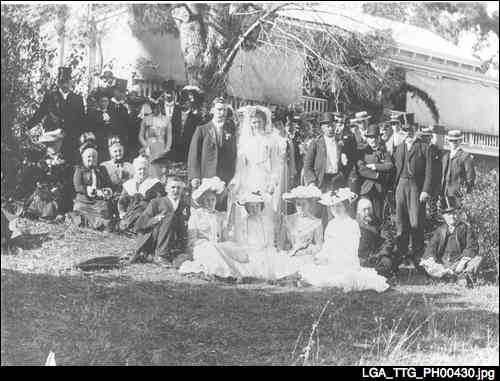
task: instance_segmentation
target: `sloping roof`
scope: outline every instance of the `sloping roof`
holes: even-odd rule
[[[462,50],[451,42],[443,38],[431,31],[411,25],[379,17],[373,16],[363,13],[356,9],[340,8],[332,4],[325,3],[320,5],[307,6],[302,9],[285,9],[280,12],[281,16],[306,22],[335,26],[345,30],[353,32],[368,33],[378,30],[390,29],[398,48],[410,50],[413,52],[430,55],[447,60],[452,60],[461,63],[474,66],[480,66],[480,60]]]

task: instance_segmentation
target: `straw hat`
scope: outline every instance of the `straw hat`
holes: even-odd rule
[[[447,135],[447,140],[450,141],[460,141],[463,139],[463,135],[461,131],[459,130],[450,130]]]
[[[192,194],[192,198],[197,204],[199,200],[206,192],[211,191],[215,192],[216,194],[220,194],[224,191],[225,187],[225,182],[221,181],[219,177],[214,177],[210,178],[206,178],[202,179],[202,183]]]
[[[356,200],[357,196],[356,194],[352,192],[349,188],[341,188],[336,191],[329,192],[322,195],[319,201],[320,204],[327,206],[331,206],[347,201],[351,203]]]
[[[299,186],[293,189],[288,193],[282,194],[283,200],[292,201],[298,199],[320,199],[322,195],[321,190],[312,184],[306,186]]]
[[[350,122],[353,123],[369,120],[371,117],[366,111],[363,111],[355,113],[354,118],[350,119]]]

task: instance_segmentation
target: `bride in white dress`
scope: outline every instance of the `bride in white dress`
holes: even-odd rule
[[[350,202],[355,201],[356,195],[347,188],[342,188],[332,195],[331,193],[324,194],[319,202],[330,207],[334,217],[327,225],[324,236],[324,243],[322,249],[315,255],[314,262],[306,264],[300,268],[299,273],[302,279],[313,286],[342,288],[344,292],[366,290],[371,289],[382,292],[388,289],[389,285],[384,277],[378,275],[374,269],[361,267],[358,256],[358,248],[360,236],[360,230],[357,222],[348,215],[347,208]]]
[[[246,217],[244,208],[238,207],[237,202],[242,196],[256,191],[260,191],[264,200],[264,207],[262,214],[266,228],[270,228],[274,235],[275,241],[280,230],[279,225],[280,218],[283,175],[285,170],[286,140],[273,128],[270,109],[260,106],[244,106],[237,111],[240,116],[239,135],[237,149],[237,158],[235,174],[229,185],[228,208],[229,213],[228,218],[236,235]]]

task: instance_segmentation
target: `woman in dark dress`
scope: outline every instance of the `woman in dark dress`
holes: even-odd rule
[[[82,159],[82,165],[76,166],[73,178],[73,184],[76,195],[73,208],[74,213],[81,218],[81,223],[84,225],[94,229],[111,229],[112,211],[111,199],[112,195],[111,182],[105,169],[98,166],[98,154],[95,144],[91,141],[86,141],[80,148],[80,152]]]

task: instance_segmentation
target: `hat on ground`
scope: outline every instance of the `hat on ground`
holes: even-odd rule
[[[347,201],[351,203],[356,200],[357,196],[356,194],[352,192],[349,188],[341,188],[336,191],[328,192],[322,195],[319,201],[322,205],[331,206]]]
[[[47,144],[48,143],[53,143],[62,140],[64,136],[63,131],[60,129],[55,129],[57,130],[49,131],[40,136],[38,142]]]
[[[380,135],[380,131],[378,125],[374,124],[372,124],[368,126],[365,134],[366,137],[376,137]]]
[[[351,119],[350,122],[353,123],[365,121],[370,119],[371,117],[366,111],[362,111],[354,114],[354,118]]]
[[[326,112],[324,113],[322,113],[319,122],[319,124],[329,124],[334,122],[335,120],[333,115],[331,114],[333,113]]]
[[[71,68],[69,67],[59,67],[58,69],[57,82],[60,83],[64,82],[72,80],[71,79]]]
[[[298,199],[320,199],[322,195],[321,190],[312,184],[306,186],[300,186],[293,188],[290,192],[282,194],[283,199],[290,201]]]
[[[210,178],[206,178],[202,179],[202,183],[192,194],[192,199],[198,204],[199,200],[206,192],[211,191],[217,193],[215,194],[220,194],[224,191],[225,187],[225,182],[218,177],[214,177]]]
[[[241,197],[237,202],[238,205],[243,206],[248,203],[264,203],[264,199],[260,191],[256,191],[254,192],[248,193],[241,196]]]
[[[461,131],[459,130],[450,130],[447,135],[447,140],[452,141],[460,141],[463,139],[463,135]]]

